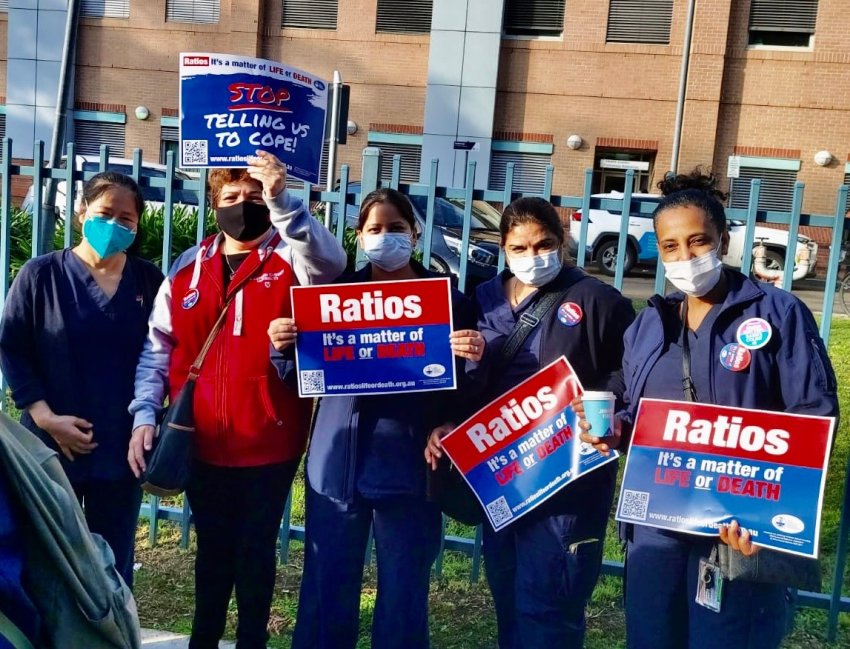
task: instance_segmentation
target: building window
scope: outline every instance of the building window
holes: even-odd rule
[[[171,22],[198,23],[218,23],[220,16],[220,0],[167,0],[166,5],[166,21]]]
[[[282,28],[305,28],[335,30],[337,26],[338,0],[283,0],[282,11]]]
[[[563,32],[565,8],[565,0],[505,0],[503,30],[506,35],[527,36],[537,37],[542,36],[560,36]]]
[[[626,173],[629,169],[635,170],[632,192],[649,193],[656,155],[656,151],[623,150],[604,147],[597,147],[595,151],[593,185],[593,192],[598,193],[621,192],[625,191]]]
[[[669,44],[673,4],[673,0],[610,0],[606,42]]]
[[[815,30],[818,6],[818,0],[751,0],[749,23],[749,45],[797,47],[810,47]]]
[[[160,149],[160,164],[166,164],[167,158],[167,154],[169,151],[173,152],[173,158],[178,165],[180,161],[179,148],[179,128],[175,126],[161,126]]]
[[[75,131],[74,137],[76,153],[81,155],[100,156],[100,145],[108,145],[110,157],[125,157],[125,124],[100,121],[92,121],[80,119],[75,119],[74,125]]]
[[[392,177],[394,155],[400,155],[400,181],[407,183],[418,183],[420,176],[421,154],[422,149],[421,136],[400,135],[380,133],[370,133],[368,139],[368,146],[380,148],[381,152],[381,159],[379,176],[382,181],[388,184]]]
[[[81,5],[81,16],[87,17],[129,18],[129,4],[130,0],[82,0]]]
[[[758,207],[759,210],[766,210],[788,212],[792,211],[794,188],[800,163],[796,160],[748,158],[741,156],[738,176],[730,179],[731,184],[729,199],[729,208],[747,209],[749,205],[751,183],[752,179],[761,179]]]
[[[431,29],[432,12],[433,0],[378,0],[377,11],[376,33],[408,33],[429,34]]]
[[[7,11],[8,9],[8,0],[0,0],[0,11]]]
[[[488,186],[490,190],[503,191],[505,188],[507,165],[513,161],[514,165],[512,191],[526,193],[542,193],[544,189],[547,167],[551,162],[551,153],[534,153],[511,150],[499,150],[501,142],[494,142],[491,156]],[[515,145],[523,143],[508,142],[507,145]]]

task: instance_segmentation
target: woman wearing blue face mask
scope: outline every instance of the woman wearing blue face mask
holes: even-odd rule
[[[22,410],[21,422],[62,455],[63,466],[83,506],[90,530],[103,536],[114,551],[117,568],[128,584],[132,584],[133,547],[141,492],[125,460],[132,427],[132,418],[126,409],[132,399],[135,368],[147,331],[147,320],[163,276],[156,266],[126,252],[136,239],[144,201],[139,187],[131,178],[111,171],[96,175],[84,185],[79,216],[83,239],[77,246],[35,258],[24,265],[10,288],[0,325],[0,366],[11,388],[16,407]]]
[[[297,619],[292,643],[293,649],[354,649],[359,633],[361,582],[370,524],[373,528],[378,574],[378,583],[371,635],[373,649],[423,649],[429,646],[428,619],[428,593],[430,570],[440,546],[441,516],[436,504],[426,501],[426,471],[421,459],[429,430],[449,419],[460,420],[466,412],[461,400],[467,397],[462,390],[353,397],[326,397],[319,402],[306,461],[307,485],[305,559]],[[363,198],[357,229],[358,239],[370,263],[341,282],[387,281],[421,279],[435,276],[410,257],[417,241],[413,208],[405,196],[391,189],[380,189]],[[469,329],[475,322],[471,305],[459,291],[452,291],[454,325],[453,348],[457,357],[479,359],[484,344],[479,332]],[[271,338],[274,345],[283,348],[280,339]],[[462,366],[456,374],[462,380]]]
[[[521,198],[508,205],[503,214],[499,230],[509,269],[477,288],[478,326],[487,343],[481,362],[467,364],[469,374],[485,391],[479,407],[509,390],[561,356],[566,356],[586,390],[612,391],[619,401],[624,390],[621,369],[624,332],[635,317],[631,303],[611,287],[575,268],[562,263],[563,225],[551,203],[539,198]],[[605,532],[613,494],[617,466],[612,463],[573,482],[519,521],[497,533],[485,522],[483,551],[487,578],[496,608],[500,649],[582,647],[585,628],[585,608],[600,573]],[[535,323],[516,354],[508,361],[504,354],[505,343],[521,323]],[[425,456],[432,467],[441,455],[439,438],[450,431],[446,427],[433,431]],[[538,305],[548,303],[550,294],[556,298],[547,312]]]
[[[722,266],[721,261],[729,243],[722,193],[715,189],[715,178],[696,172],[664,180],[660,185],[665,197],[655,210],[654,221],[661,261],[677,293],[653,297],[625,336],[626,408],[618,414],[613,441],[585,432],[581,438],[605,453],[628,437],[641,397],[694,401],[728,406],[837,417],[836,379],[811,313],[801,301],[789,293]],[[749,533],[734,522],[721,528],[719,540],[636,525],[626,525],[627,554],[625,587],[627,646],[631,649],[699,649],[727,645],[751,649],[773,649],[780,645],[785,628],[786,589],[781,585],[743,581],[723,581],[718,612],[696,601],[701,559],[708,559],[718,540],[749,556],[757,551]],[[737,334],[745,321],[759,340],[754,345]],[[683,363],[687,356],[691,362],[686,376]]]

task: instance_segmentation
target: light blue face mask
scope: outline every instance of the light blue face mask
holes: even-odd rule
[[[387,272],[393,272],[402,268],[408,264],[413,250],[413,244],[411,235],[403,233],[388,233],[372,235],[362,235],[364,253],[370,262]]]
[[[96,215],[88,218],[83,224],[83,235],[88,243],[102,260],[116,253],[126,251],[134,241],[136,232],[119,223],[115,219]]]

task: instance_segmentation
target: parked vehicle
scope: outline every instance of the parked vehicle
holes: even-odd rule
[[[148,206],[153,209],[163,207],[165,200],[165,189],[161,187],[142,186],[142,192]],[[197,208],[199,202],[197,192],[192,190],[184,189],[173,190],[173,204]],[[96,173],[100,167],[100,159],[96,156],[76,155],[75,160],[76,170],[80,172],[91,172]],[[141,169],[141,176],[149,178],[166,178],[166,167],[160,164],[143,161]],[[132,175],[133,161],[128,159],[110,157],[107,164],[107,169],[128,175]],[[65,180],[57,182],[56,199],[56,212],[58,217],[64,219],[66,206],[66,188],[67,184]],[[21,208],[28,212],[32,212],[33,190],[31,186],[22,203]],[[174,173],[175,177],[180,180],[197,180],[182,170],[176,169]],[[76,196],[81,195],[83,182],[79,179],[76,183]],[[63,156],[60,167],[65,168],[68,160]]]
[[[591,209],[589,215],[585,253],[588,260],[595,262],[601,272],[611,276],[615,275],[621,214],[601,209]],[[651,213],[632,213],[629,217],[628,236],[624,266],[624,273],[628,273],[636,264],[655,264],[658,257],[657,243]],[[756,224],[754,236],[754,251],[761,242],[767,250],[765,264],[770,271],[781,271],[784,267],[788,243],[788,232]],[[743,248],[747,224],[741,221],[729,220],[728,225],[730,237],[729,249],[722,261],[729,266],[740,268],[743,260]],[[795,250],[795,268],[803,258],[809,259],[807,274],[814,274],[817,244],[808,237],[798,235]],[[571,255],[578,256],[579,225],[583,215],[578,210],[572,217],[568,245]],[[631,198],[642,202],[659,203],[661,196],[652,194],[634,193]],[[601,199],[622,199],[622,194],[617,192],[592,195]]]
[[[499,231],[500,213],[486,202],[475,199],[471,209],[470,241],[467,253],[467,289],[471,288],[495,275],[499,254]],[[462,232],[465,203],[462,199],[449,199],[437,197],[435,201],[430,263],[431,269],[444,274],[458,276],[460,269]],[[419,232],[424,232],[427,210],[427,198],[423,196],[408,196],[413,206]],[[346,223],[348,227],[356,227],[359,210],[357,205],[349,205],[346,211]],[[348,193],[360,193],[360,182],[348,184]],[[424,238],[420,234],[418,247],[420,251]],[[334,224],[336,219],[334,211]]]

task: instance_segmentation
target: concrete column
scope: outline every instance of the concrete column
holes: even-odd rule
[[[53,128],[58,90],[68,0],[9,0],[8,28],[7,32],[8,48],[6,103],[6,134],[13,139],[13,157],[31,159],[34,140],[43,140],[49,146]]]
[[[463,186],[465,174],[464,162],[467,157],[464,151],[455,151],[453,145],[456,140],[477,142],[480,150],[468,152],[468,160],[477,161],[475,188],[486,188],[489,174],[504,0],[434,0],[433,8],[420,180],[427,183],[430,176],[430,161],[435,158],[440,160],[438,182],[442,185]]]

